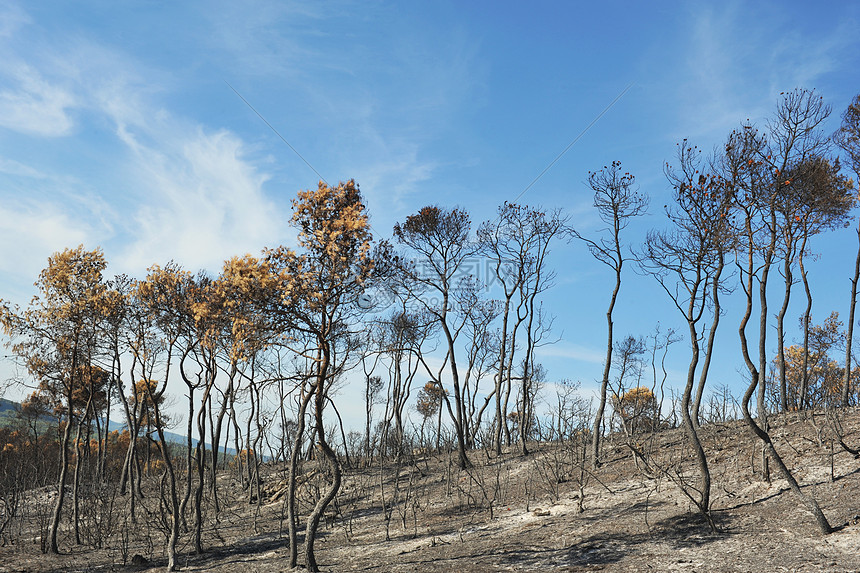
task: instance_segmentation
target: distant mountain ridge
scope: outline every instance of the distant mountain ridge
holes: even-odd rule
[[[13,424],[16,419],[16,415],[21,407],[20,403],[2,398],[0,398],[0,427],[7,427]],[[187,444],[187,436],[169,431],[164,431],[165,438],[168,442],[183,445]],[[125,422],[117,420],[111,419],[108,427],[109,431],[122,431],[127,429]],[[232,448],[226,448],[226,450],[222,447],[220,451],[225,452],[231,455],[235,455],[236,451]],[[51,416],[45,416],[47,422],[56,424],[56,420]],[[192,437],[192,446],[197,446],[198,440]]]
[[[13,411],[17,411],[17,408],[20,407],[20,404],[6,399],[0,398],[0,414],[11,410]]]

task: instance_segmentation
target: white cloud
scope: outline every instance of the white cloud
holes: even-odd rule
[[[407,149],[399,153],[395,152],[381,154],[385,158],[353,167],[349,173],[355,173],[369,201],[372,205],[371,212],[377,211],[388,213],[395,213],[405,208],[408,196],[421,192],[420,184],[431,179],[437,166],[433,162],[420,160],[416,149],[414,145],[411,149]],[[377,229],[384,235],[391,229]]]
[[[134,180],[132,225],[127,230],[129,240],[117,259],[123,271],[136,274],[151,265],[173,259],[192,270],[203,268],[216,272],[227,257],[248,252],[258,253],[263,247],[276,244],[284,219],[277,208],[265,195],[262,188],[268,176],[259,172],[244,156],[242,142],[232,133],[225,131],[209,133],[200,128],[173,131],[161,125],[152,136],[158,139],[158,149],[142,140],[149,138],[134,136],[128,127],[121,129],[122,138],[132,151],[132,162],[127,168]]]
[[[69,90],[57,83],[46,80],[39,72],[26,65],[20,64],[14,66],[3,73],[6,81],[15,87],[0,91],[0,126],[25,134],[50,137],[69,135],[75,125],[70,112],[78,103],[76,98]]]
[[[595,348],[572,343],[566,342],[539,348],[537,351],[537,355],[548,357],[562,358],[595,364],[603,364],[605,359],[605,350],[602,351]]]
[[[0,156],[0,250],[4,255],[0,262],[0,271],[5,279],[3,297],[8,296],[19,302],[27,298],[33,282],[45,265],[48,257],[55,252],[82,244],[88,248],[95,248],[111,231],[111,223],[116,217],[107,204],[73,176],[56,174],[9,158]]]
[[[11,159],[0,157],[0,173],[7,175],[37,179],[48,179],[47,175],[32,167]]]
[[[49,256],[53,253],[66,247],[79,245],[86,242],[93,231],[86,222],[75,218],[61,209],[47,204],[30,203],[15,205],[0,205],[0,252],[4,253],[0,261],[0,269],[7,277],[16,276],[27,277],[30,281],[34,280],[45,265]]]
[[[74,134],[75,145],[54,147],[72,162],[58,166],[50,155],[24,159],[11,146],[0,160],[0,173],[8,183],[2,191],[0,245],[8,254],[1,267],[15,270],[16,276],[35,277],[52,251],[83,243],[89,248],[102,244],[113,271],[139,276],[149,265],[174,259],[191,270],[203,268],[217,273],[226,257],[277,245],[286,219],[265,193],[263,187],[269,176],[257,169],[243,141],[231,131],[210,127],[164,109],[157,97],[174,85],[164,70],[152,69],[112,46],[69,35],[48,38],[44,28],[23,25],[27,16],[19,11],[17,16],[0,13],[0,47],[10,54],[0,67],[0,126],[27,136],[56,137]],[[113,126],[115,139],[103,138],[105,126]],[[76,118],[88,129],[85,134],[76,134]]]
[[[744,3],[732,2],[716,7],[704,7],[698,4],[691,10],[679,36],[683,55],[678,76],[664,78],[663,85],[671,86],[672,92],[667,97],[678,102],[681,137],[724,136],[746,119],[757,121],[770,115],[780,93],[797,87],[812,88],[827,74],[838,68],[843,52],[852,45],[856,36],[853,26],[843,21],[817,33],[799,26],[797,20],[780,5],[750,6]]]
[[[18,6],[12,3],[5,3],[0,9],[0,38],[12,36],[23,25],[31,22],[30,17]]]

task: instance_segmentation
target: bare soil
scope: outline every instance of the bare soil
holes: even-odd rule
[[[714,479],[712,493],[717,532],[712,532],[679,487],[678,481],[696,485],[693,461],[682,430],[665,430],[639,444],[662,474],[650,477],[643,472],[620,436],[606,442],[605,463],[586,479],[580,499],[580,472],[557,444],[534,444],[535,452],[523,458],[514,450],[497,459],[483,451],[470,452],[475,468],[465,471],[456,470],[454,455],[416,457],[401,467],[397,484],[390,461],[382,478],[378,467],[347,469],[341,494],[317,541],[317,559],[324,571],[459,572],[516,571],[592,571],[837,572],[860,571],[860,460],[831,442],[823,416],[792,414],[771,420],[775,444],[807,494],[814,496],[837,531],[826,536],[819,533],[812,517],[776,472],[769,483],[762,479],[760,446],[741,421],[707,425],[701,432]],[[266,466],[263,503],[251,503],[234,472],[224,470],[222,509],[217,526],[208,528],[205,554],[193,555],[187,534],[180,548],[181,570],[203,572],[285,572],[288,552],[282,493],[283,467]],[[67,530],[60,544],[68,553],[56,557],[41,554],[37,540],[0,548],[0,571],[47,572],[155,571],[166,567],[162,544],[121,546],[123,541],[114,534],[99,551],[75,546]],[[860,445],[860,410],[842,412],[845,441],[853,447]],[[310,504],[314,496],[314,471],[309,465],[302,493]],[[380,492],[384,492],[390,511],[383,511]],[[130,562],[133,554],[141,555],[137,565]],[[396,484],[398,497],[392,505]]]

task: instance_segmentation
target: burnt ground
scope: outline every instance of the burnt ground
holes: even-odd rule
[[[831,432],[823,414],[815,416],[792,414],[771,420],[774,442],[807,493],[816,498],[837,532],[820,535],[810,514],[772,467],[771,482],[761,479],[761,448],[741,421],[707,425],[702,432],[713,476],[712,505],[718,531],[712,532],[678,484],[696,485],[692,459],[682,430],[669,430],[633,441],[651,463],[649,472],[619,437],[606,441],[604,464],[591,475],[580,470],[571,447],[535,444],[535,452],[523,457],[514,450],[498,458],[480,450],[470,453],[475,467],[467,471],[457,470],[451,455],[416,457],[397,470],[389,464],[382,476],[378,468],[347,469],[336,509],[327,518],[317,542],[317,559],[323,571],[460,572],[513,571],[741,571],[745,572],[860,571],[860,461],[836,444],[831,449]],[[263,503],[250,503],[234,472],[223,472],[222,510],[216,526],[208,529],[203,556],[192,554],[187,534],[180,545],[182,571],[277,572],[286,570],[287,543],[282,492],[283,467],[266,466]],[[123,538],[119,533],[108,536],[103,549],[76,548],[66,531],[60,545],[68,552],[59,556],[42,555],[36,538],[0,548],[0,571],[152,571],[164,569],[163,537],[144,522]],[[852,410],[840,414],[845,444],[860,446],[860,411]],[[313,468],[308,467],[299,497],[311,503],[316,493]],[[134,553],[146,560],[137,566],[129,561]],[[382,509],[380,491],[385,495],[388,511]]]

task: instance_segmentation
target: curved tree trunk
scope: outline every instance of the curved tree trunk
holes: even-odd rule
[[[194,494],[194,549],[197,554],[203,553],[202,537],[203,521],[202,507],[203,503],[203,492],[205,485],[206,447],[206,419],[207,403],[210,399],[211,391],[214,384],[214,378],[210,372],[201,402],[201,407],[197,414],[198,442],[196,448],[196,464],[197,482]]]
[[[512,291],[510,295],[506,292],[506,296],[503,313],[499,362],[499,366],[495,381],[495,403],[496,407],[495,420],[493,431],[493,444],[496,455],[500,456],[502,452],[502,437],[505,412],[503,411],[502,396],[502,387],[505,376],[505,369],[507,345],[508,327]]]
[[[289,539],[289,568],[297,567],[298,551],[298,517],[296,507],[297,470],[299,457],[301,453],[302,444],[305,427],[305,417],[308,405],[315,392],[313,387],[308,392],[304,393],[300,399],[297,417],[297,426],[296,433],[291,451],[289,466],[287,502],[287,508]]]
[[[48,534],[48,552],[55,554],[59,554],[57,536],[65,495],[65,488],[68,470],[68,446],[71,434],[71,419],[69,416],[61,440],[60,452],[61,456],[60,465],[60,473],[58,481],[58,493],[53,512]],[[71,412],[71,396],[68,400],[69,408],[69,412]]]
[[[115,377],[115,385],[125,414],[127,426],[129,434],[129,444],[121,472],[119,494],[122,496],[126,495],[129,482],[133,480],[132,473],[134,469],[132,466],[133,460],[136,455],[136,441],[134,438],[137,434],[137,414],[130,409],[128,400],[125,393],[118,368]],[[115,348],[115,352],[114,363],[120,365],[119,351]],[[133,497],[131,501],[132,507],[131,515],[133,523],[135,521],[134,502]],[[132,492],[134,494],[134,484],[130,483]]]
[[[739,327],[739,335],[743,358],[751,376],[750,382],[741,402],[741,407],[744,420],[751,430],[764,444],[764,453],[773,460],[782,475],[788,482],[791,489],[801,500],[815,518],[821,532],[825,534],[832,532],[833,530],[814,498],[804,495],[792,474],[776,451],[767,430],[756,423],[749,410],[749,405],[753,394],[758,389],[760,393],[762,389],[759,378],[760,374],[750,356],[745,329],[752,313],[752,255],[750,251],[748,266],[742,271],[747,273],[747,282],[743,285],[746,295],[747,301],[745,313]]]
[[[328,341],[322,341],[322,363],[318,366],[317,379],[314,390],[315,404],[314,412],[318,449],[324,456],[329,465],[332,475],[332,481],[329,487],[318,501],[308,518],[306,529],[305,550],[306,568],[313,573],[317,573],[319,568],[315,558],[314,545],[319,522],[328,506],[338,493],[341,483],[341,467],[337,456],[328,443],[325,434],[323,412],[327,397],[326,386],[325,382],[328,376],[330,360]]]
[[[522,395],[523,403],[521,410],[520,423],[521,450],[524,457],[530,453],[527,444],[527,440],[530,429],[533,409],[533,405],[531,396],[532,372],[531,364],[534,348],[533,332],[534,316],[534,302],[537,291],[536,285],[535,292],[530,293],[528,297],[529,301],[528,322],[526,329],[526,345],[524,354],[523,365]],[[535,285],[539,282],[540,270],[538,268],[538,274]]]
[[[457,441],[458,455],[458,466],[462,469],[466,469],[472,465],[466,453],[465,428],[465,405],[460,385],[459,374],[457,367],[455,352],[455,339],[449,328],[445,318],[447,311],[443,309],[443,317],[440,323],[447,342],[454,395],[455,407],[455,413],[453,419]],[[443,298],[444,309],[448,309],[448,296],[446,292]]]
[[[782,412],[788,411],[786,362],[785,357],[785,338],[784,323],[790,300],[793,278],[790,249],[785,256],[783,272],[785,279],[785,290],[782,305],[777,316],[777,362],[779,374],[779,392],[780,408]]]
[[[81,447],[81,435],[86,417],[89,413],[90,402],[88,401],[83,415],[77,425],[76,433],[74,442],[75,454],[75,462],[73,476],[73,525],[75,537],[75,543],[81,546],[80,525],[80,501],[79,494],[81,463],[82,452]]]
[[[217,471],[220,454],[221,436],[224,418],[235,397],[234,381],[237,371],[237,366],[235,360],[231,366],[231,370],[228,379],[228,384],[223,395],[223,401],[220,407],[212,429],[212,449],[211,482],[210,487],[213,497],[214,505],[216,516],[219,514],[221,509],[217,489]],[[227,435],[225,438],[225,456],[229,441],[229,432],[230,426],[228,423],[227,428]]]
[[[610,303],[606,314],[607,322],[607,348],[603,374],[601,385],[599,405],[596,413],[592,430],[591,457],[592,468],[599,466],[599,454],[603,420],[606,403],[611,365],[613,344],[613,325],[612,314],[617,298],[621,283],[621,265],[616,266],[616,279],[615,286],[610,299]]]
[[[843,378],[842,401],[844,407],[850,406],[850,390],[852,359],[853,330],[855,317],[855,311],[857,295],[858,279],[860,279],[860,245],[858,245],[858,251],[855,263],[854,274],[851,281],[851,294],[846,337],[846,351],[845,370]],[[859,221],[857,230],[858,240],[860,244],[860,222]]]
[[[706,456],[690,411],[692,390],[694,385],[695,373],[698,364],[700,352],[697,329],[694,321],[688,318],[688,322],[692,348],[692,355],[688,370],[686,384],[682,395],[681,410],[684,428],[696,456],[699,472],[700,482],[698,490],[699,498],[693,500],[700,512],[706,520],[711,530],[716,531],[716,526],[710,511],[710,499],[711,477]],[[692,317],[695,299],[691,298],[689,312]]]
[[[168,494],[170,518],[169,526],[170,532],[167,544],[168,571],[176,571],[178,567],[176,561],[176,547],[179,539],[181,519],[180,510],[180,502],[177,484],[177,479],[169,447],[166,441],[164,433],[164,426],[161,416],[158,401],[147,385],[147,391],[154,411],[156,430],[159,438],[158,447],[165,465],[165,470],[169,488]]]
[[[815,499],[803,493],[798,483],[791,472],[775,449],[769,434],[758,425],[752,417],[749,410],[749,403],[752,395],[755,391],[758,382],[756,374],[746,391],[741,404],[744,420],[753,432],[764,443],[764,451],[773,461],[782,476],[788,483],[790,488],[801,500],[815,519],[821,534],[828,534],[834,531]]]
[[[186,431],[186,485],[184,494],[180,504],[180,514],[183,522],[183,526],[187,532],[188,527],[186,517],[187,506],[190,500],[192,492],[193,472],[194,468],[193,463],[193,440],[194,402],[194,387],[189,384],[188,387],[189,392],[188,397],[188,417]]]
[[[720,280],[725,264],[725,255],[721,250],[719,254],[718,264],[715,270],[712,280],[712,296],[714,308],[713,313],[713,320],[706,345],[705,354],[701,372],[692,409],[692,422],[694,427],[698,429],[700,422],[700,411],[704,390],[708,375],[714,348],[716,332],[720,321],[721,307],[719,296]],[[656,372],[655,374],[655,385],[656,383]]]
[[[766,433],[769,429],[768,417],[766,405],[767,381],[765,374],[768,362],[766,343],[768,323],[767,289],[768,279],[776,243],[776,232],[772,230],[770,243],[765,254],[765,259],[762,266],[759,287],[760,313],[759,320],[759,364],[758,371],[757,416],[761,429]],[[761,459],[762,469],[762,476],[765,481],[770,481],[770,475],[768,457],[763,450]],[[771,230],[776,228],[775,215],[772,215]]]
[[[803,352],[801,376],[801,381],[797,403],[799,411],[805,409],[808,396],[809,374],[808,370],[809,362],[809,344],[810,320],[813,301],[807,273],[804,264],[803,250],[801,250],[799,261],[799,265],[807,299],[807,303],[803,317]]]
[[[322,416],[317,415],[317,424],[318,447],[325,457],[332,472],[332,481],[325,493],[317,503],[309,517],[306,528],[306,537],[305,548],[306,566],[309,572],[317,573],[319,568],[315,558],[314,545],[317,530],[321,519],[326,509],[337,494],[340,488],[342,476],[340,463],[335,453],[328,444],[323,435]]]

